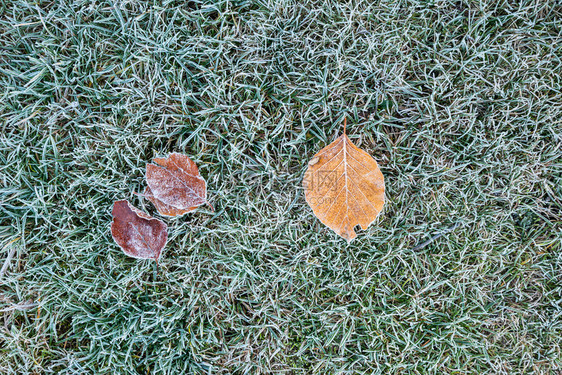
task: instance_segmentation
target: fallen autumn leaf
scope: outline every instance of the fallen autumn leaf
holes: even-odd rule
[[[368,154],[354,145],[345,133],[344,125],[344,133],[333,142],[324,148],[313,157],[309,163],[303,179],[306,200],[319,220],[349,242],[356,237],[354,226],[359,224],[364,231],[372,223],[383,208],[385,187],[384,178],[375,160]]]
[[[154,164],[148,164],[146,170],[146,178],[148,186],[144,195],[153,203],[160,214],[166,216],[178,216],[192,211],[202,204],[208,203],[206,197],[206,183],[199,173],[197,166],[191,159],[185,155],[177,153],[172,153],[166,158],[157,158],[153,159]]]
[[[134,207],[126,199],[114,202],[112,213],[113,217],[111,228],[112,237],[126,255],[137,258],[158,260],[167,241],[168,236],[166,224],[160,220],[152,217]]]

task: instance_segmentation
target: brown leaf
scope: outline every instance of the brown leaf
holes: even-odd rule
[[[168,158],[157,158],[153,159],[154,164],[148,164],[146,170],[146,176],[148,187],[145,193],[147,197],[156,207],[160,214],[168,216],[175,216],[182,215],[193,210],[200,205],[207,203],[206,196],[206,182],[200,175],[197,167],[195,163],[185,155],[177,153],[171,153]]]
[[[127,200],[123,200],[114,202],[112,214],[113,218],[111,229],[112,236],[116,243],[119,245],[126,255],[137,258],[158,260],[167,241],[167,225],[162,221],[152,217],[134,207]]]
[[[324,148],[311,159],[303,180],[306,200],[319,220],[349,242],[356,237],[354,226],[359,224],[364,231],[375,219],[383,207],[385,186],[383,176],[376,162],[369,154],[355,146],[347,136],[344,128],[344,133],[329,145]]]

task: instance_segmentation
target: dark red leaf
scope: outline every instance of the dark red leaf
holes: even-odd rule
[[[113,220],[111,227],[112,236],[116,243],[119,245],[126,255],[137,258],[158,260],[167,241],[167,225],[162,221],[152,217],[134,207],[127,200],[123,200],[114,202],[112,214]]]

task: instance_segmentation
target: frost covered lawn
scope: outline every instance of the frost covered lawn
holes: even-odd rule
[[[37,1],[0,2],[0,374],[359,374],[481,374],[554,373],[562,368],[562,134],[562,8],[557,0],[515,1],[309,1]],[[345,115],[349,137],[377,160],[386,180],[387,204],[379,219],[349,246],[314,217],[299,188],[309,158],[339,135]],[[191,156],[208,182],[208,197],[216,212],[204,207],[182,218],[166,219],[171,233],[157,272],[154,262],[126,258],[109,233],[112,201],[125,199],[156,216],[152,205],[134,193],[143,191],[145,163],[176,150]]]

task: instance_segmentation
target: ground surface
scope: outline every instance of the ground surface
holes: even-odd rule
[[[562,10],[558,1],[311,1],[228,2],[76,1],[0,1],[0,374],[180,374],[364,373],[473,374],[557,373],[562,367],[562,147]],[[350,139],[376,158],[386,178],[387,204],[378,220],[349,246],[314,217],[299,188],[309,158],[341,133],[343,116],[347,116]],[[111,202],[124,198],[155,215],[153,206],[133,193],[143,191],[145,163],[174,151],[186,153],[200,165],[215,212],[205,208],[178,219],[165,219],[172,231],[157,273],[155,263],[125,257],[110,237]],[[442,233],[433,243],[417,246]]]

